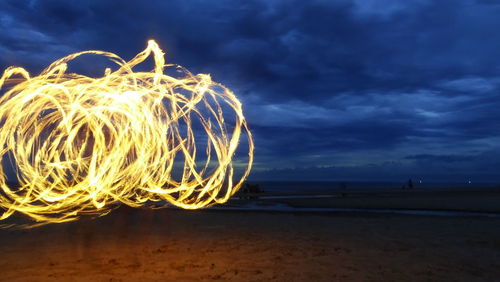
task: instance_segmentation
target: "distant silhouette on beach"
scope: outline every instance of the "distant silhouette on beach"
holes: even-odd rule
[[[340,185],[340,190],[342,191],[341,193],[341,197],[344,197],[348,194],[345,192],[347,189],[347,184],[345,182],[341,182]]]
[[[243,187],[240,191],[239,194],[239,198],[242,199],[248,199],[259,198],[257,197],[259,196],[254,194],[259,194],[264,192],[260,187],[260,185],[258,184],[251,184],[247,182],[246,182]]]
[[[408,187],[408,189],[413,189],[414,187],[414,185],[412,179],[410,178],[407,183]]]
[[[401,188],[402,189],[413,189],[414,187],[414,185],[412,180],[411,178],[405,183],[407,184],[403,184]]]

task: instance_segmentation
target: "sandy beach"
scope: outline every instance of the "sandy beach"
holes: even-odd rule
[[[0,281],[209,281],[214,280],[237,281],[498,281],[500,277],[500,218],[474,217],[449,217],[387,214],[271,212],[217,210],[188,211],[167,209],[151,210],[122,207],[108,215],[94,219],[85,218],[76,222],[49,225],[27,230],[0,230]]]

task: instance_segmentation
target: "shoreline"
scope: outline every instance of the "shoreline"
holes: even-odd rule
[[[230,212],[234,211],[249,212],[276,213],[300,213],[341,215],[350,214],[363,216],[373,214],[386,214],[403,215],[426,216],[458,217],[475,217],[500,218],[500,213],[496,212],[486,212],[462,210],[439,210],[417,209],[395,209],[373,208],[297,208],[289,206],[252,206],[250,207],[212,207],[205,209],[206,211],[223,212],[227,211]]]
[[[243,207],[253,205],[257,208],[282,205],[286,209],[297,209],[320,208],[333,211],[338,210],[359,210],[374,211],[381,210],[402,211],[406,210],[425,211],[448,212],[483,213],[500,214],[500,189],[494,188],[486,189],[442,190],[396,190],[392,189],[372,190],[341,190],[317,191],[298,193],[280,193],[266,192],[254,194],[240,194],[230,200],[226,205],[230,206]]]

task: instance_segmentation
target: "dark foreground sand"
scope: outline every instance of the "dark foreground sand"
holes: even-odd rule
[[[71,223],[51,225],[29,230],[0,230],[0,280],[5,281],[188,281],[205,280],[254,281],[500,281],[500,218],[440,217],[401,215],[278,213],[221,211],[141,210],[121,208],[107,216],[92,220],[86,219]]]

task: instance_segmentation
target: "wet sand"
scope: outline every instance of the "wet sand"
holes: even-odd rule
[[[207,281],[214,280],[243,281],[498,281],[500,277],[500,218],[440,217],[405,215],[344,214],[340,213],[331,214],[237,211],[138,210],[124,207],[102,218],[81,220],[77,222],[50,225],[28,230],[0,230],[0,281]]]
[[[321,196],[334,196],[332,197],[326,197],[308,198],[306,193],[299,197],[266,200],[265,194],[259,201],[264,202],[279,202],[292,207],[301,208],[315,207],[316,208],[345,208],[374,209],[428,210],[445,211],[462,211],[467,212],[500,213],[500,188],[476,188],[474,189],[466,189],[444,190],[432,189],[424,190],[420,189],[406,190],[354,190],[338,191],[334,192],[330,191],[324,191]]]

